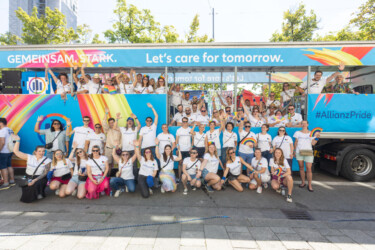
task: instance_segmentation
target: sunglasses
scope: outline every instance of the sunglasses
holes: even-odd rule
[[[228,153],[231,154],[229,155],[236,153],[233,151]]]
[[[92,152],[99,152],[101,150],[92,150]]]
[[[83,153],[83,151],[77,151],[77,154],[79,154]]]
[[[206,110],[201,110],[201,112],[206,112]]]
[[[188,121],[184,121],[186,120],[182,121],[184,123],[188,123]]]
[[[82,120],[85,122],[90,122],[90,120]]]
[[[53,125],[61,125],[58,123],[53,123]]]
[[[294,110],[294,108],[289,108],[291,109],[287,109],[290,110]]]
[[[270,97],[274,97],[276,95],[270,95]]]
[[[251,128],[251,126],[245,126],[245,128]]]
[[[54,155],[59,156],[64,155],[61,153],[57,153]]]
[[[151,153],[151,151],[145,151],[145,154],[147,154]]]
[[[129,154],[128,153],[124,153],[124,154],[121,155],[123,156],[128,156]]]
[[[218,113],[218,111],[214,111],[213,113]]]
[[[146,122],[152,122],[152,120],[146,120]]]
[[[99,126],[94,127],[97,129],[98,129],[102,128]]]
[[[190,154],[199,154],[196,152],[190,152]]]
[[[230,110],[226,110],[226,113],[230,113]]]
[[[280,129],[279,132],[285,132],[285,130],[284,129]]]
[[[243,109],[239,109],[237,110],[238,112],[243,111]]]

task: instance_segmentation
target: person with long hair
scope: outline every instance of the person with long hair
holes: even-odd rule
[[[68,136],[66,136],[66,132],[62,124],[59,120],[56,119],[52,120],[51,126],[50,129],[40,129],[39,126],[40,122],[44,120],[44,116],[38,116],[34,129],[35,132],[41,135],[45,135],[46,146],[47,145],[51,146],[47,148],[47,152],[46,156],[51,159],[52,159],[53,153],[58,150],[61,150],[67,156],[68,156],[69,148],[69,142],[70,140]]]
[[[295,132],[293,136],[295,139],[295,152],[296,160],[298,161],[300,174],[302,183],[298,187],[303,188],[306,186],[305,181],[305,176],[306,176],[304,168],[304,162],[306,165],[307,178],[308,184],[307,189],[311,192],[313,192],[312,185],[312,164],[314,160],[313,147],[318,141],[320,137],[320,133],[318,131],[315,136],[311,136],[308,127],[308,121],[302,121],[302,130]]]
[[[205,131],[205,126],[204,124],[200,124],[199,126],[199,130],[198,132],[194,131],[196,126],[195,122],[194,125],[192,129],[192,145],[197,149],[198,153],[198,158],[202,159],[204,155],[206,150],[205,146],[205,142],[206,134],[204,131]]]
[[[122,151],[119,157],[116,152],[116,147],[114,147],[112,153],[114,160],[118,165],[118,172],[116,173],[116,177],[110,178],[110,185],[114,194],[115,198],[119,197],[122,187],[125,187],[126,192],[135,192],[135,177],[133,171],[133,166],[136,160],[136,154],[131,155],[129,151]],[[121,143],[117,142],[117,147],[119,147]]]
[[[238,138],[236,132],[233,131],[234,127],[234,124],[231,122],[227,122],[225,125],[225,129],[223,133],[223,152],[226,152],[228,148],[237,148],[237,144]],[[226,159],[225,154],[222,154],[221,157],[221,161],[225,170],[226,163]]]
[[[282,127],[279,127],[277,135],[273,138],[272,143],[273,150],[275,150],[277,148],[281,148],[283,152],[285,158],[287,159],[289,166],[292,166],[293,157],[294,147],[292,138],[287,134],[286,129],[283,125]]]
[[[119,85],[119,89],[121,94],[134,94],[134,90],[136,86],[137,82],[135,79],[136,75],[135,71],[132,68],[128,74],[123,68],[120,73],[116,75],[116,79]]]
[[[192,148],[189,153],[190,153],[190,157],[185,158],[183,161],[183,166],[182,170],[183,172],[182,177],[182,181],[184,188],[183,194],[186,195],[188,194],[187,182],[189,181],[193,191],[194,191],[201,186],[201,181],[198,175],[200,172],[201,162],[198,157],[198,153],[196,149]]]
[[[152,153],[152,152],[151,148],[145,148],[143,151],[143,156],[141,153],[140,148],[139,150],[140,145],[140,141],[134,141],[134,144],[136,148],[135,151],[136,156],[137,154],[137,158],[140,163],[140,167],[138,175],[138,184],[143,198],[147,198],[151,195],[153,194],[152,187],[154,186],[154,182],[153,181],[157,173],[158,169],[158,164]]]
[[[234,148],[229,148],[226,152],[226,163],[227,161],[226,167],[224,171],[221,182],[223,185],[227,178],[230,185],[238,191],[241,192],[243,191],[243,187],[242,187],[241,183],[249,183],[251,179],[247,176],[242,174],[242,165],[243,165],[251,171],[254,171],[253,167],[249,164],[244,161],[241,157],[237,156]]]
[[[247,117],[247,120],[251,122],[251,126],[254,127],[260,127],[264,124],[266,123],[265,119],[261,117],[260,110],[258,106],[254,106],[251,113],[245,107],[244,111]],[[245,102],[243,98],[241,98],[241,103],[243,107],[245,106]]]
[[[48,63],[45,63],[45,79],[49,80],[48,79],[48,73],[51,75],[56,85],[55,95],[56,94],[66,95],[68,93],[72,92],[72,87],[70,83],[69,84],[68,79],[69,81],[67,73],[60,73],[57,78],[56,76],[51,69],[49,69]]]
[[[155,87],[155,93],[158,94],[166,94],[167,92],[166,83],[166,79],[162,75],[158,77],[158,79],[157,83]]]
[[[13,140],[15,140],[15,143],[13,151],[14,154],[21,159],[26,161],[26,178],[28,182],[27,186],[22,187],[22,195],[20,200],[21,202],[30,203],[38,199],[43,199],[45,196],[46,198],[45,191],[47,180],[46,176],[49,171],[51,163],[51,159],[45,156],[45,146],[37,146],[34,151],[32,155],[24,153],[19,150],[20,142],[20,137],[17,135],[12,135]]]
[[[167,124],[163,124],[162,127],[162,133],[158,134],[157,138],[158,140],[158,144],[157,142],[156,146],[159,146],[159,153],[162,154],[164,153],[164,149],[167,145],[171,146],[172,150],[176,147],[175,138],[169,131],[168,126]],[[159,158],[158,156],[157,158]]]
[[[149,75],[143,75],[142,81],[142,85],[137,87],[136,86],[135,92],[138,94],[150,94],[154,92],[152,85],[150,85]]]
[[[263,158],[264,156],[267,160],[268,163],[270,159],[271,159],[273,150],[272,145],[272,138],[270,134],[268,133],[269,129],[269,125],[267,124],[263,124],[261,128],[261,132],[256,135],[257,145],[257,147],[261,149],[262,155]]]
[[[270,160],[271,173],[272,177],[271,185],[273,189],[282,194],[281,185],[283,185],[287,187],[288,188],[288,192],[286,200],[288,202],[292,202],[293,179],[292,176],[291,168],[287,161],[284,157],[283,150],[279,148],[276,148],[274,153],[274,157]]]
[[[268,168],[268,162],[266,158],[262,157],[261,149],[257,148],[253,151],[255,156],[250,163],[254,170],[250,175],[250,183],[249,188],[250,190],[254,190],[256,189],[258,194],[262,193],[262,183],[266,189],[269,185],[267,184],[270,180],[271,179],[270,174]]]
[[[86,194],[85,184],[87,179],[87,173],[86,169],[87,161],[89,160],[88,155],[84,149],[80,148],[78,148],[78,144],[77,142],[73,142],[73,146],[71,152],[69,156],[69,159],[74,165],[73,175],[68,184],[66,188],[65,194],[74,196],[76,195],[78,199],[82,199],[85,198]]]
[[[161,146],[161,144],[158,138],[155,140],[156,146],[156,157],[159,159],[160,163],[160,171],[159,176],[160,180],[162,183],[161,189],[161,193],[164,193],[169,191],[174,192],[177,190],[177,187],[175,174],[173,168],[174,170],[174,162],[179,162],[182,158],[181,152],[182,151],[178,150],[178,156],[174,155],[173,156],[173,151],[172,146],[168,144],[164,146],[164,148],[163,153],[159,152],[159,142]]]
[[[274,115],[268,117],[267,122],[270,127],[279,127],[283,126],[284,127],[288,120],[282,115],[282,111],[280,110],[276,110]]]
[[[70,160],[65,158],[63,152],[60,150],[58,150],[54,152],[50,171],[52,171],[52,178],[49,185],[50,190],[54,191],[55,189],[55,194],[62,198],[66,196],[66,189],[69,182],[73,174],[73,166]]]
[[[280,95],[280,102],[283,108],[287,108],[290,104],[293,104],[292,99],[294,97],[296,90],[297,89],[290,89],[288,81],[283,83],[282,91]],[[291,84],[293,85],[291,86],[296,87],[296,84],[294,83]]]
[[[222,153],[225,154],[225,152],[222,152],[221,149],[220,135],[223,130],[224,130],[225,126],[225,117],[224,119],[225,114],[223,114],[220,118],[219,123],[220,121],[221,125],[219,128],[214,127],[216,126],[216,123],[214,121],[210,121],[209,124],[209,131],[206,132],[205,145],[206,148],[208,148],[208,143],[212,142],[215,144],[218,154],[218,156],[221,156]]]
[[[200,170],[197,175],[198,178],[201,177],[205,184],[208,192],[212,192],[214,190],[218,190],[218,191],[222,189],[222,185],[220,181],[221,180],[218,174],[217,174],[219,166],[219,164],[221,165],[222,169],[224,169],[223,165],[218,155],[216,147],[214,143],[210,143],[204,155],[202,164]]]
[[[108,160],[106,156],[101,155],[99,146],[94,146],[92,149],[92,153],[89,159],[86,164],[87,172],[88,177],[86,181],[85,187],[87,191],[86,198],[91,199],[98,199],[101,192],[103,192],[108,195],[110,194],[109,179],[107,176],[109,168]]]

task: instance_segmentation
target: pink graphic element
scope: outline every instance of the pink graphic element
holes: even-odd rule
[[[361,60],[361,59],[373,49],[373,47],[343,47],[341,50],[356,57]]]
[[[7,106],[12,107],[12,105],[8,99],[8,97],[4,95],[0,95],[0,101],[6,104]]]
[[[320,100],[324,97],[325,108],[328,105],[332,99],[334,95],[333,93],[330,93],[326,94],[319,94],[318,98],[316,100],[313,110],[315,109]]]

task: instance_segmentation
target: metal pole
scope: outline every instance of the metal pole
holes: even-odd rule
[[[271,84],[272,72],[270,69],[268,83],[269,88],[268,97],[270,95],[271,91]]]
[[[234,110],[232,112],[234,113],[237,109],[237,66],[235,66],[234,71],[235,69],[234,74],[234,98],[233,96],[234,104]]]
[[[169,107],[169,100],[168,89],[169,91],[168,84],[168,68],[166,65],[164,74],[165,80],[165,87],[167,92],[166,95],[166,122],[168,125],[170,116]]]
[[[213,28],[212,33],[213,40],[215,37],[215,33],[214,35],[215,29],[215,20],[214,16],[215,16],[214,8],[212,8],[212,21],[213,25],[212,30]]]
[[[70,67],[70,73],[69,80],[71,84],[71,93],[75,92],[74,91],[73,75],[73,67]],[[78,86],[77,87],[78,89]]]
[[[311,78],[311,66],[308,66],[308,67],[307,71],[308,69],[307,85],[307,95],[305,97],[305,105],[304,110],[305,120],[309,119],[308,118],[308,95],[310,90]]]

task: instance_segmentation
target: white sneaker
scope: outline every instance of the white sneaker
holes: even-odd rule
[[[275,191],[280,194],[281,194],[281,188],[280,188]]]
[[[165,192],[166,191],[162,188],[164,187],[161,187],[161,193],[164,194]]]
[[[291,195],[287,195],[286,201],[290,203],[292,203],[292,199]]]
[[[266,190],[268,187],[268,183],[264,183],[263,186]]]
[[[74,196],[78,195],[77,194],[77,189],[75,189],[72,193],[71,195]]]
[[[259,194],[263,193],[262,192],[262,187],[260,185],[258,188],[257,186],[257,191],[255,191]]]
[[[115,194],[114,195],[115,198],[118,198],[121,192],[120,190],[116,190]]]
[[[153,192],[151,188],[149,188],[149,191],[150,195],[153,195]]]
[[[196,191],[197,188],[194,186],[192,186],[192,190],[195,191]]]
[[[129,191],[128,192],[128,188],[129,187],[125,186],[125,192],[128,193]]]
[[[58,197],[59,193],[59,189],[58,188],[55,192],[55,196],[56,194]]]
[[[188,189],[186,187],[183,192],[183,195],[187,195],[188,193]]]
[[[44,198],[41,194],[38,194],[37,197],[38,200],[40,200]]]

